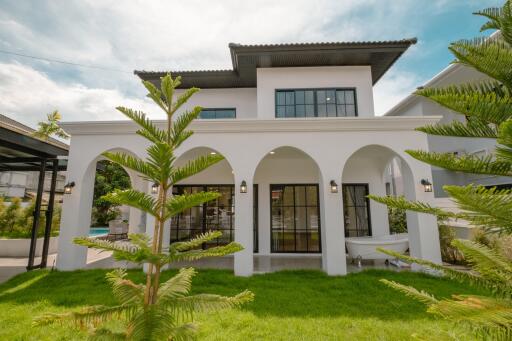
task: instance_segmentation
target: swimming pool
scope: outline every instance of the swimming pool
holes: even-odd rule
[[[107,227],[92,227],[94,228],[90,228],[89,235],[90,237],[94,237],[98,236],[107,235],[109,232],[109,228]]]

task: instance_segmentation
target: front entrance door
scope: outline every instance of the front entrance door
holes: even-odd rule
[[[365,196],[369,195],[368,184],[342,184],[343,192],[344,219],[345,233],[345,237],[372,236],[371,227],[370,214],[369,199]]]

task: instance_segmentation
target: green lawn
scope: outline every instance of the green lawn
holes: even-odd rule
[[[215,270],[201,270],[194,280],[194,292],[216,293],[229,295],[237,293],[246,288],[252,290],[256,296],[255,301],[238,310],[225,311],[195,318],[200,324],[200,339],[221,340],[410,340],[413,335],[423,340],[471,340],[470,335],[448,323],[434,318],[425,312],[424,306],[381,284],[378,280],[384,277],[430,291],[439,297],[446,297],[453,293],[476,293],[455,282],[417,273],[372,270],[343,277],[329,277],[318,271],[287,271],[244,278],[234,277],[229,271]],[[51,311],[56,312],[78,308],[86,304],[115,304],[104,278],[105,270],[90,270],[65,273],[61,272],[35,271],[18,276],[0,286],[0,340],[85,340],[85,333],[66,326],[55,325],[50,327],[36,328],[31,327],[31,319],[41,313]],[[142,281],[142,274],[138,271],[130,271],[130,278]],[[164,272],[164,278],[168,278],[173,272]]]

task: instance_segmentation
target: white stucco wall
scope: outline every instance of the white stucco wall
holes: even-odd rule
[[[334,66],[330,67],[305,67],[283,68],[257,68],[257,105],[258,119],[270,119],[275,118],[275,89],[281,89],[322,88],[356,88],[356,95],[359,117],[373,117],[374,113],[373,90],[372,85],[371,70],[370,66]]]
[[[188,110],[196,106],[200,106],[204,108],[236,108],[236,118],[244,119],[249,118],[256,118],[257,114],[256,103],[256,88],[233,88],[231,89],[202,89],[192,97],[190,99],[187,103],[182,106],[182,110]],[[184,90],[178,90],[176,94],[181,94]]]

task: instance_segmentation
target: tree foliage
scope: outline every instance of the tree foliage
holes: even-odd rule
[[[51,113],[47,114],[47,121],[42,121],[38,123],[38,129],[33,132],[33,137],[34,136],[43,140],[48,141],[50,137],[55,136],[60,137],[58,138],[68,139],[69,135],[59,126],[59,123],[62,118],[60,113],[56,109]]]
[[[149,81],[142,81],[150,97],[165,113],[167,118],[164,130],[148,119],[145,113],[122,107],[116,108],[139,126],[138,134],[149,142],[146,159],[142,160],[120,152],[107,152],[102,155],[124,168],[132,170],[146,180],[158,185],[158,194],[154,196],[133,189],[115,190],[101,198],[117,205],[127,205],[141,210],[156,218],[152,238],[144,234],[129,234],[130,242],[117,243],[85,237],[74,239],[78,245],[110,251],[115,259],[147,265],[146,283],[137,284],[128,279],[124,271],[117,270],[109,274],[107,278],[120,305],[114,307],[96,306],[62,314],[46,314],[35,320],[36,324],[70,321],[81,327],[90,328],[97,338],[136,340],[185,340],[193,337],[196,327],[192,320],[193,313],[200,311],[210,311],[238,306],[253,299],[253,293],[246,291],[232,297],[205,294],[189,295],[192,278],[195,273],[193,269],[181,269],[178,274],[166,282],[160,284],[160,274],[163,267],[171,262],[196,260],[206,257],[222,256],[242,250],[242,246],[235,242],[203,250],[201,245],[221,236],[221,232],[208,232],[191,240],[172,244],[168,247],[163,245],[164,223],[189,208],[219,198],[219,193],[209,192],[172,196],[172,185],[200,172],[224,159],[219,155],[205,155],[181,167],[176,166],[175,149],[194,133],[187,127],[200,114],[200,106],[184,112],[178,117],[174,116],[180,108],[199,89],[191,88],[177,96],[176,90],[182,82],[180,76],[173,79],[169,73],[161,78],[160,90]],[[122,332],[110,330],[104,323],[114,318],[122,320],[125,328]]]
[[[490,38],[480,38],[472,40],[462,40],[451,44],[449,49],[457,58],[455,62],[475,69],[489,76],[490,80],[470,84],[454,85],[439,89],[429,88],[417,90],[416,94],[432,100],[444,107],[464,116],[463,122],[458,121],[447,124],[437,124],[417,129],[428,134],[453,137],[494,138],[497,144],[495,154],[488,156],[454,155],[450,153],[439,153],[416,150],[407,151],[411,156],[431,165],[454,171],[501,176],[512,176],[512,15],[512,3],[507,0],[502,8],[492,8],[475,13],[488,19],[482,30],[499,29],[501,33]],[[472,272],[459,271],[420,259],[412,258],[389,251],[381,251],[411,263],[415,263],[441,271],[447,276],[490,290],[489,296],[455,295],[451,298],[438,299],[427,293],[398,283],[383,280],[384,283],[426,304],[429,312],[469,327],[482,339],[510,340],[512,336],[512,264],[509,258],[505,257],[502,249],[492,249],[484,245],[470,241],[452,240],[451,246],[461,252],[472,267]],[[460,208],[460,212],[454,213],[420,202],[410,202],[402,198],[370,196],[374,200],[397,208],[435,215],[443,221],[462,219],[489,234],[512,234],[512,191],[473,185],[463,186],[444,186],[443,188]]]
[[[116,190],[124,190],[131,187],[130,178],[126,171],[116,163],[106,160],[100,160],[96,171],[94,187],[92,221],[95,226],[107,226],[109,221],[117,218],[119,214],[117,208],[119,205],[105,199],[104,196]]]

